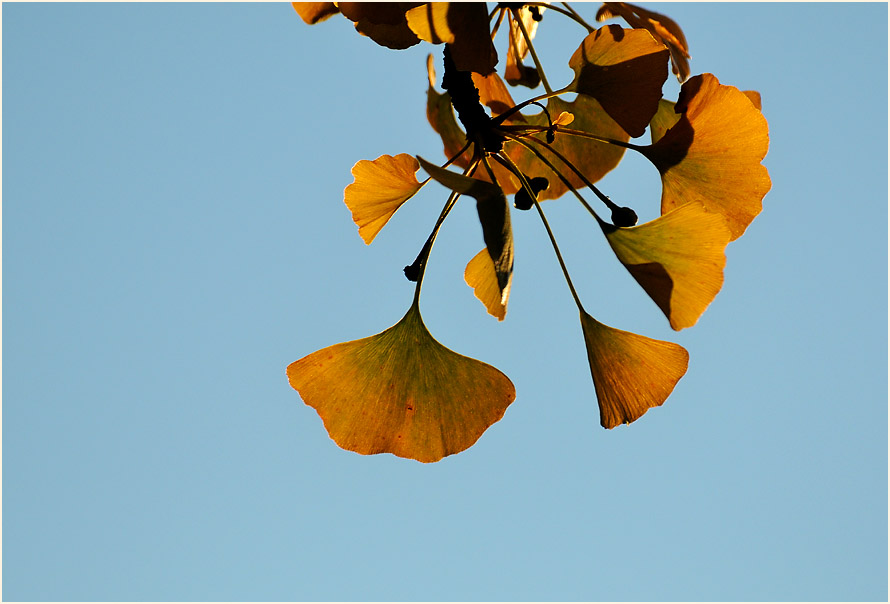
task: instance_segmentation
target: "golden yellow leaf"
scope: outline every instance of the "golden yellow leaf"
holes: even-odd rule
[[[515,388],[509,379],[494,367],[451,351],[434,339],[425,326],[415,301],[405,316],[394,326],[375,336],[335,345],[315,352],[291,364],[287,369],[288,381],[306,403],[317,411],[332,439],[342,448],[364,454],[388,453],[425,462],[433,462],[471,447],[489,426],[503,417],[505,411],[515,398]]]
[[[623,29],[615,24],[601,28],[588,35],[572,56],[568,64],[576,74],[570,89],[595,98],[607,113],[632,137],[641,137],[658,107],[658,102],[662,95],[662,87],[667,77],[667,66],[668,50],[645,30]]]
[[[292,2],[292,6],[306,24],[314,24],[322,21],[339,12],[337,5],[332,2]]]
[[[689,79],[682,87],[675,109],[680,115],[679,120],[653,144],[639,149],[660,170],[663,186],[661,208],[663,214],[688,202],[699,202],[708,210],[723,215],[734,239],[740,237],[762,208],[762,200],[771,187],[768,171],[761,163],[767,152],[769,144],[768,123],[749,97],[734,87],[723,85],[712,74],[703,74]]]
[[[646,337],[606,326],[582,310],[581,320],[591,371],[600,410],[601,425],[608,430],[624,423],[631,423],[643,415],[650,408],[662,405],[687,370],[689,357],[687,351],[679,345]]]
[[[613,250],[622,263],[669,319],[672,329],[679,330],[694,325],[720,290],[723,283],[723,270],[726,262],[725,249],[730,240],[731,235],[722,216],[707,211],[699,203],[688,203],[654,220],[635,227],[619,228],[600,223]]]
[[[650,122],[650,134],[652,143],[657,142],[670,128],[674,126],[681,116],[675,110],[675,103],[664,99],[660,100],[658,109]]]
[[[354,222],[359,226],[359,233],[366,244],[370,243],[401,205],[418,191],[423,185],[417,181],[415,174],[419,167],[417,160],[409,154],[400,154],[396,156],[384,155],[372,161],[362,160],[356,163],[352,170],[355,181],[345,188],[344,201],[351,212]]]
[[[464,272],[464,277],[467,284],[474,289],[475,296],[485,305],[487,312],[501,321],[505,318],[510,289],[508,288],[502,292],[499,287],[494,264],[487,249],[483,249],[470,260]]]

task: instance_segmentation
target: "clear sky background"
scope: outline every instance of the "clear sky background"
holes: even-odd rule
[[[420,306],[430,330],[444,345],[502,369],[516,383],[517,400],[473,448],[435,464],[342,451],[329,439],[319,418],[287,384],[286,365],[329,344],[372,335],[394,324],[409,307],[414,287],[401,275],[424,241],[448,193],[433,183],[403,207],[370,247],[362,242],[341,197],[355,161],[404,152],[444,162],[441,144],[425,120],[426,54],[442,50],[425,45],[395,53],[362,38],[341,15],[309,28],[287,4],[7,4],[3,4],[3,599],[8,600],[887,600],[887,289],[887,4],[661,4],[654,8],[678,21],[690,42],[692,73],[713,72],[723,83],[761,91],[772,142],[766,164],[774,182],[761,214],[729,251],[723,291],[695,327],[677,333],[613,256],[594,221],[570,196],[544,205],[586,309],[608,325],[685,345],[691,367],[664,406],[613,432],[601,429],[577,312],[536,214],[515,214],[516,270],[507,321],[490,318],[462,280],[463,267],[483,245],[473,203],[460,204],[445,223],[432,254]],[[648,162],[630,154],[600,187],[650,220],[658,213],[660,178]],[[550,81],[560,87],[572,78],[567,62],[585,30],[548,12],[537,38]],[[578,7],[591,21],[597,4]]]

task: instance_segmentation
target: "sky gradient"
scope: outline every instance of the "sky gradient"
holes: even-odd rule
[[[430,185],[402,208],[369,247],[362,242],[341,198],[355,161],[404,152],[443,162],[442,148],[424,113],[429,44],[395,53],[362,38],[341,15],[309,28],[287,4],[3,4],[3,353],[3,600],[887,600],[887,4],[660,4],[653,8],[680,23],[690,43],[692,73],[713,72],[722,83],[760,91],[772,141],[765,162],[774,184],[745,236],[729,246],[724,288],[696,326],[677,333],[613,256],[596,225],[569,196],[544,206],[586,309],[603,323],[686,346],[691,367],[666,403],[633,424],[608,431],[601,429],[578,316],[541,224],[532,212],[514,214],[516,265],[507,319],[500,323],[488,315],[462,279],[464,265],[483,245],[473,204],[459,204],[443,226],[431,257],[421,301],[424,321],[443,345],[502,369],[516,384],[517,399],[471,449],[434,464],[343,451],[329,439],[319,418],[287,384],[286,365],[325,346],[376,334],[402,318],[414,293],[401,271],[419,251],[448,193]],[[649,220],[658,213],[659,175],[645,160],[630,155],[598,185]],[[547,12],[536,42],[554,87],[572,78],[567,63],[585,30]],[[578,7],[592,21],[596,4]]]

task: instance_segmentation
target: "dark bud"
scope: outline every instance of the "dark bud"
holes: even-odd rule
[[[555,139],[555,134],[553,129],[549,129],[546,133],[546,139],[549,144],[550,144],[554,143]]]
[[[415,262],[410,265],[404,267],[404,273],[407,279],[412,282],[417,282],[419,277],[420,267],[419,261],[415,259]]]
[[[537,22],[541,22],[543,17],[540,13],[539,11],[539,7],[537,6],[530,6],[529,9],[532,15],[533,20]]]
[[[532,208],[539,192],[546,190],[549,186],[549,182],[547,178],[543,177],[534,177],[529,180],[529,184],[535,194],[535,199],[532,199],[525,188],[520,189],[514,196],[514,207],[520,210],[528,210]]]
[[[628,207],[619,207],[615,206],[612,211],[611,218],[615,227],[630,227],[636,225],[638,218],[634,210]]]

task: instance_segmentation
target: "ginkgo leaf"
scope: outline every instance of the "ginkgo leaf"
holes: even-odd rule
[[[383,155],[375,160],[361,160],[355,164],[351,172],[356,180],[345,189],[344,200],[359,228],[359,234],[366,244],[370,244],[377,234],[403,203],[414,195],[424,185],[416,180],[415,174],[419,167],[417,160],[409,154],[400,154],[396,156]]]
[[[663,186],[661,209],[663,214],[688,202],[697,201],[710,211],[723,215],[734,239],[740,237],[762,208],[762,200],[771,187],[768,171],[761,163],[769,147],[768,123],[749,97],[734,87],[723,85],[712,74],[703,74],[689,79],[682,87],[675,109],[681,118],[652,145],[637,148],[660,170]]]
[[[408,26],[420,39],[435,44],[445,43],[449,44],[452,57],[458,70],[478,73],[485,75],[493,72],[497,61],[497,53],[489,35],[487,10],[485,3],[471,2],[462,3],[444,2],[433,2],[423,4],[406,12]]]
[[[597,100],[606,112],[632,137],[641,137],[658,107],[658,102],[662,95],[662,87],[667,77],[668,49],[645,30],[624,29],[617,25],[609,25],[601,28],[588,35],[570,59],[569,64],[576,74],[570,89],[592,97]]]
[[[320,22],[339,12],[337,5],[331,2],[292,2],[292,6],[305,23],[312,25]]]
[[[731,234],[722,216],[707,211],[699,203],[688,203],[656,219],[635,227],[617,228],[600,221],[608,241],[618,258],[669,319],[672,329],[679,330],[694,325],[721,289],[723,282],[723,270],[726,262],[725,249],[730,240]]]
[[[687,351],[677,344],[653,339],[607,326],[597,321],[585,312],[581,310],[581,320],[591,372],[599,405],[601,425],[609,429],[625,423],[631,423],[643,415],[650,408],[662,405],[687,370],[689,357]]]
[[[690,56],[688,50],[688,44],[682,31],[678,24],[666,16],[629,3],[607,2],[602,5],[596,15],[596,21],[602,21],[615,16],[621,16],[633,28],[646,30],[669,48],[671,56],[672,70],[681,83],[688,78],[690,73],[688,60]]]
[[[555,139],[551,146],[570,161],[592,182],[597,182],[618,165],[625,152],[624,148],[618,145],[606,144],[587,138],[562,134],[557,129]],[[598,101],[588,96],[578,94],[573,101],[567,102],[557,98],[549,99],[546,106],[550,115],[559,121],[563,114],[572,114],[571,129],[627,142],[628,135],[603,109]],[[506,142],[504,150],[528,178],[543,177],[548,179],[550,187],[539,195],[538,200],[557,199],[569,190],[557,175],[535,155],[516,142]],[[559,159],[545,150],[543,154],[559,169],[573,186],[580,189],[587,185],[575,173],[563,165]],[[525,115],[522,122],[507,122],[525,125],[549,126],[547,115],[543,112],[531,115]],[[567,115],[561,121],[569,119]]]
[[[503,191],[492,183],[471,178],[455,173],[430,163],[419,156],[419,162],[432,178],[453,191],[476,198],[477,211],[483,231],[483,236],[487,250],[493,263],[501,296],[501,301],[505,304],[508,297],[511,284],[514,259],[514,246],[508,201]]]
[[[515,387],[505,375],[490,365],[455,353],[435,340],[424,325],[416,302],[396,325],[374,336],[331,346],[311,354],[289,365],[286,372],[291,386],[298,391],[303,401],[317,411],[332,439],[342,448],[363,454],[387,453],[424,462],[433,462],[471,447],[487,428],[500,419],[515,398]]]
[[[498,282],[494,264],[487,250],[483,249],[470,260],[465,269],[464,276],[466,283],[474,289],[475,296],[485,305],[487,312],[501,321],[505,318],[509,293],[509,289],[501,292]]]
[[[504,79],[513,86],[524,85],[530,88],[537,87],[541,79],[536,67],[523,66],[522,59],[526,57],[529,51],[528,45],[520,27],[519,21],[515,19],[512,11],[508,11],[509,28],[508,41],[508,50],[504,75]],[[523,6],[517,9],[519,16],[528,36],[533,39],[535,36],[539,21],[534,18],[535,14],[529,6]],[[547,8],[544,7],[535,7],[539,18]]]
[[[370,38],[379,45],[392,49],[401,50],[417,44],[421,41],[414,32],[409,28],[406,17],[406,12],[422,3],[391,2],[339,2],[338,6],[343,15],[353,22],[357,31]]]

